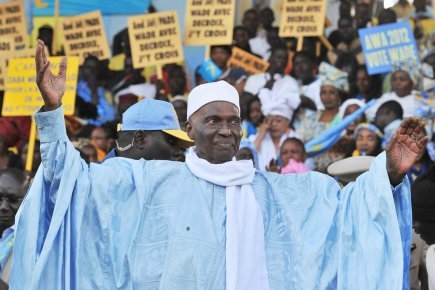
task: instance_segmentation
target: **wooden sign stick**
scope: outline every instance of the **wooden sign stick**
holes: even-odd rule
[[[302,50],[303,44],[303,36],[299,36],[297,40],[297,47],[296,49],[298,52]]]
[[[36,123],[33,117],[31,117],[32,121],[31,122],[31,127],[29,141],[28,146],[28,150],[26,160],[25,170],[29,172],[32,172],[33,159],[34,155],[34,151],[36,135]]]
[[[51,49],[53,55],[56,55],[57,53],[57,32],[59,25],[59,12],[60,0],[55,0],[54,15],[54,22],[55,24],[53,30],[52,48]]]
[[[209,46],[205,46],[205,54],[204,59],[205,61],[209,59],[210,59],[211,47]]]

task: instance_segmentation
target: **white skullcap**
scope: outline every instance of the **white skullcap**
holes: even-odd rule
[[[219,81],[215,82],[203,84],[196,87],[190,92],[188,97],[187,114],[187,119],[202,107],[207,104],[213,102],[219,101],[228,102],[236,106],[240,115],[239,95],[235,88],[225,81]]]
[[[338,113],[340,120],[344,119],[344,117],[345,111],[348,106],[354,105],[358,105],[360,108],[364,106],[365,105],[364,101],[353,98],[347,100],[339,107],[339,111]]]

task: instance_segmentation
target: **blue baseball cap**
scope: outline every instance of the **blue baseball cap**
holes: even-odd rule
[[[187,133],[181,130],[176,112],[172,104],[168,102],[151,99],[143,99],[126,110],[122,116],[122,122],[120,126],[120,131],[127,131],[146,130],[144,131],[158,130],[177,138],[181,147],[190,147],[195,143],[188,137]]]

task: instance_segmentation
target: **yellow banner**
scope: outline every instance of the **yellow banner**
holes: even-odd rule
[[[43,104],[43,100],[36,84],[36,66],[34,58],[25,58],[23,59],[13,59],[9,61],[7,76],[5,80],[6,87],[3,104],[2,113],[5,116],[32,116]],[[77,57],[68,57],[68,64],[65,94],[62,100],[62,104],[64,108],[65,115],[72,115],[74,110],[79,60]],[[57,74],[61,57],[50,57],[51,64],[50,68],[53,74]]]
[[[27,34],[26,19],[24,15],[24,9],[21,1],[11,1],[13,2],[4,3],[0,4],[0,37],[11,37],[14,39],[15,45],[19,47],[23,47],[27,45]]]
[[[232,47],[232,54],[230,58],[226,64],[230,67],[236,67],[241,68],[250,73],[255,74],[263,73],[267,70],[269,66],[268,62],[256,56],[241,49],[237,47]]]
[[[236,0],[187,0],[187,4],[185,22],[185,45],[230,45],[232,42]]]
[[[323,33],[325,22],[326,0],[284,0],[279,33],[279,37],[318,36],[324,35]]]
[[[147,66],[162,65],[170,63],[174,63],[183,61],[183,54],[178,22],[178,17],[176,11],[169,11],[171,12],[154,13],[141,16],[136,16],[128,18],[128,28],[132,57],[134,68],[143,68]]]
[[[95,11],[88,13],[68,18],[62,21],[61,29],[63,37],[63,43],[65,50],[66,56],[78,56],[80,59],[80,64],[82,64],[87,56],[92,55],[101,60],[107,59],[111,57],[111,53],[107,39],[104,25],[100,11]]]

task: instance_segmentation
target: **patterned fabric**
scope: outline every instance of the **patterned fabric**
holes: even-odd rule
[[[403,71],[407,72],[414,84],[414,87],[417,87],[422,79],[425,77],[433,79],[434,75],[434,73],[432,69],[432,67],[425,63],[422,64],[417,60],[409,58],[400,62],[392,62],[393,72],[398,71]]]
[[[5,230],[0,241],[0,269],[3,269],[9,257],[12,252],[14,243],[14,231],[12,227],[10,227]]]
[[[328,85],[333,86],[339,90],[342,91],[347,92],[349,91],[348,74],[349,73],[344,72],[325,62],[320,63],[319,72],[319,77],[321,80],[321,86]]]

